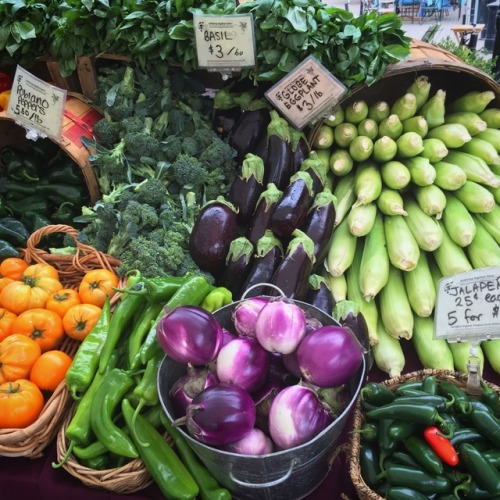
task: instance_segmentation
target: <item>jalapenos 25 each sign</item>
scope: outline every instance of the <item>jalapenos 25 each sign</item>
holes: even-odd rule
[[[6,111],[7,115],[34,135],[51,138],[57,140],[61,139],[62,124],[67,92],[36,77],[18,65],[16,70],[8,107]]]
[[[194,14],[193,19],[195,30],[195,38],[198,62],[199,67],[215,71],[228,72],[237,71],[241,69],[255,66],[255,43],[253,23],[253,17],[248,14],[239,14],[222,16],[208,15],[200,15]]]
[[[435,338],[446,338],[449,342],[466,341],[477,341],[500,338],[500,267],[487,267],[440,279],[435,318]]]

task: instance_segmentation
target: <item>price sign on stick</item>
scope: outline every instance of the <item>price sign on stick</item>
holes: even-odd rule
[[[17,66],[8,106],[6,112],[14,121],[28,130],[27,136],[32,139],[49,137],[58,141],[61,137],[62,124],[67,92],[36,77],[21,67]]]
[[[249,14],[239,14],[222,16],[208,15],[195,15],[193,17],[198,64],[199,68],[206,68],[213,71],[228,72],[238,71],[242,68],[255,67],[255,42],[253,24],[253,16]]]
[[[440,280],[435,316],[435,338],[443,338],[450,342],[478,342],[495,338],[500,338],[500,267],[488,267],[462,273]]]
[[[265,96],[287,119],[291,123],[299,130],[312,121],[326,110],[336,104],[347,91],[346,87],[312,56],[309,56],[291,72],[266,92]]]

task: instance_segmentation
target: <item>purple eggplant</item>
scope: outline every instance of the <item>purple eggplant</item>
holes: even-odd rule
[[[305,301],[310,304],[316,307],[327,314],[332,315],[333,310],[335,303],[332,292],[328,283],[324,277],[317,274],[311,274],[309,280]]]
[[[270,113],[266,106],[258,109],[245,110],[237,122],[228,138],[229,145],[237,152],[236,161],[241,162],[246,154],[250,152],[254,152],[256,147],[262,135],[264,135],[270,121]]]
[[[253,264],[242,288],[247,297],[251,297],[258,296],[263,294],[263,287],[256,287],[251,290],[247,290],[253,286],[262,283],[270,283],[272,277],[283,258],[283,246],[279,239],[268,229],[263,236],[258,241],[256,247]]]
[[[313,189],[315,194],[316,194],[323,190],[326,184],[328,171],[323,160],[318,156],[317,152],[311,151],[306,159],[301,163],[300,170],[303,171],[308,172],[311,176],[313,180]]]
[[[242,113],[241,107],[233,107],[228,109],[215,109],[212,121],[212,125],[213,129],[220,137],[225,138],[231,133],[235,126]]]
[[[256,246],[258,240],[264,235],[266,230],[270,229],[270,218],[275,206],[283,193],[271,182],[261,194],[257,202],[256,207],[246,231],[247,238]]]
[[[223,272],[226,262],[226,258],[231,242],[238,237],[237,212],[234,206],[222,197],[216,198],[218,199],[207,202],[200,211],[190,235],[189,248],[191,256],[196,264],[203,270],[218,276]]]
[[[314,241],[314,247],[315,263],[312,271],[316,271],[322,264],[328,253],[329,245],[334,228],[335,216],[335,210],[337,199],[328,188],[326,188],[317,194],[307,216],[304,224],[301,229]]]
[[[279,189],[283,189],[288,183],[291,176],[292,162],[292,149],[290,127],[287,121],[279,115],[277,111],[273,110],[270,112],[271,120],[267,128],[267,132],[268,146],[266,162],[266,182],[275,184]]]
[[[314,196],[312,188],[313,181],[310,175],[306,172],[298,172],[292,176],[288,185],[284,190],[271,215],[270,221],[272,231],[277,235],[283,238],[289,238],[295,229],[299,228],[304,224]]]
[[[292,159],[292,164],[291,171],[292,175],[300,170],[301,166],[304,161],[309,155],[310,150],[308,142],[305,134],[301,131],[291,128]]]
[[[297,228],[292,234],[293,238],[288,244],[283,259],[277,268],[270,282],[278,287],[289,299],[304,300],[307,293],[308,285],[314,262],[314,242],[304,233]]]
[[[227,256],[225,269],[221,279],[221,284],[230,290],[235,300],[239,299],[242,285],[249,273],[253,263],[254,253],[254,245],[245,237],[239,237],[231,242]]]
[[[349,328],[354,334],[364,349],[365,353],[365,358],[368,370],[370,369],[374,361],[369,340],[368,329],[365,318],[359,309],[359,305],[353,301],[345,300],[340,300],[334,307],[332,316],[344,327]]]
[[[228,195],[228,200],[235,205],[238,210],[237,218],[239,224],[244,225],[249,222],[255,209],[260,196],[264,190],[264,186],[263,182],[264,176],[264,164],[261,158],[251,153],[248,153],[242,163],[238,174],[232,182]]]

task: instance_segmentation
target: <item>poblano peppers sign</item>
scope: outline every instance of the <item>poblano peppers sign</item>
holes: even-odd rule
[[[278,110],[299,130],[319,116],[328,109],[334,106],[347,91],[346,87],[312,56],[309,56],[291,72],[266,92],[265,96],[273,105]]]
[[[449,342],[466,341],[479,341],[500,338],[500,267],[486,267],[440,279],[435,318],[435,338],[446,338]]]
[[[49,137],[56,140],[60,140],[67,92],[36,77],[18,65],[15,75],[8,106],[6,112],[14,121],[28,130],[32,136]]]
[[[248,14],[218,16],[212,15],[195,15],[193,17],[198,64],[200,68],[224,72],[231,72],[255,66],[255,44],[253,24],[253,17]]]

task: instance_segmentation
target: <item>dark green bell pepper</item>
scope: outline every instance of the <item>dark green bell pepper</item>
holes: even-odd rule
[[[56,211],[51,214],[50,219],[54,224],[60,224],[73,225],[73,220],[78,214],[77,212],[78,210],[74,203],[67,201],[61,204]]]
[[[68,201],[73,203],[77,206],[81,206],[84,202],[87,186],[77,186],[68,184],[56,183],[52,184],[47,179],[43,179],[35,185],[35,193],[48,198],[49,201],[58,206],[64,202]]]
[[[23,214],[20,220],[27,227],[30,232],[33,232],[45,226],[53,224],[51,220],[43,215],[36,212],[28,211]]]
[[[5,204],[15,217],[21,218],[25,212],[35,212],[41,215],[48,217],[50,210],[50,205],[49,201],[41,196],[36,194],[31,195],[27,196],[20,200],[6,200]]]
[[[51,183],[55,183],[68,184],[79,186],[86,184],[79,166],[75,162],[71,160],[67,160],[60,163],[56,166],[46,175],[46,179]]]
[[[40,179],[39,172],[39,168],[37,164],[31,159],[26,156],[12,160],[7,166],[7,175],[10,179],[20,181],[27,183],[32,183],[37,181]]]
[[[29,230],[26,227],[21,221],[13,217],[7,216],[0,218],[0,239],[3,239],[11,243],[16,246],[25,246],[30,234]]]

